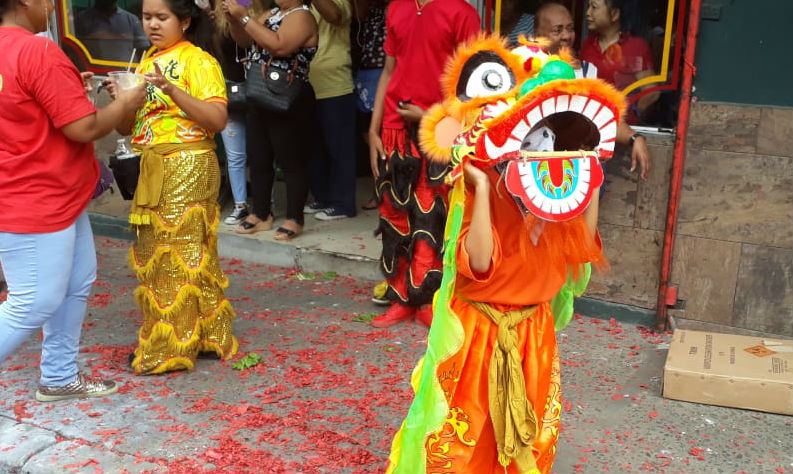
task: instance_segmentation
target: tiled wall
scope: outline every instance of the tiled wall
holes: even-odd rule
[[[682,300],[681,309],[669,310],[675,316],[793,336],[793,109],[695,102],[692,107],[671,283],[679,287],[678,298]],[[651,139],[654,168],[647,182],[640,182],[626,170],[626,157],[616,158],[607,168],[608,190],[602,203],[601,230],[612,267],[608,273],[595,276],[587,295],[594,298],[654,309],[669,185],[673,139]]]

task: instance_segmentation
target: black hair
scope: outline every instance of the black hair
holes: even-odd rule
[[[0,0],[0,20],[4,14],[5,15],[6,12],[10,10],[12,0]]]
[[[634,0],[603,0],[609,10],[620,10],[620,31],[626,31],[635,32],[634,24],[636,16],[638,13],[638,6]]]
[[[219,52],[218,41],[215,32],[215,28],[207,14],[198,7],[193,0],[165,0],[171,11],[180,20],[184,20],[190,18],[190,24],[185,33],[185,38],[195,45],[199,47],[213,56],[218,57]]]

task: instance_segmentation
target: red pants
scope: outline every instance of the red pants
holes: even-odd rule
[[[386,294],[387,299],[413,306],[418,306],[431,303],[434,292],[439,288],[442,272],[441,253],[446,216],[448,208],[448,186],[443,183],[443,169],[435,169],[419,151],[414,131],[398,129],[383,129],[382,137],[387,159],[381,166],[380,176],[376,184],[377,196],[380,203],[380,219],[377,233],[382,234],[383,250],[381,257],[381,267],[389,287]]]

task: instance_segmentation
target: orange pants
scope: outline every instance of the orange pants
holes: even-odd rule
[[[497,447],[489,414],[488,391],[488,372],[493,349],[496,344],[498,327],[468,303],[455,296],[450,304],[460,319],[465,333],[464,345],[455,355],[440,365],[437,374],[450,408],[446,421],[439,432],[429,437],[427,443],[427,474],[460,473],[480,474],[504,472],[498,461]],[[541,304],[533,315],[517,326],[519,352],[523,355],[522,365],[525,377],[527,396],[537,415],[538,425],[537,438],[532,447],[539,472],[545,474],[550,472],[556,450],[561,412],[560,369],[553,316],[548,304]],[[513,462],[507,469],[510,474],[519,474]],[[512,308],[494,305],[495,309],[506,310]]]

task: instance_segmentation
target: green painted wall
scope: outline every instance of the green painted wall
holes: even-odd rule
[[[791,58],[793,41],[793,0],[703,0],[703,9],[696,55],[695,96],[700,100],[762,105],[793,106],[793,89],[790,82],[793,77],[793,62]],[[718,9],[719,19],[706,19]]]

